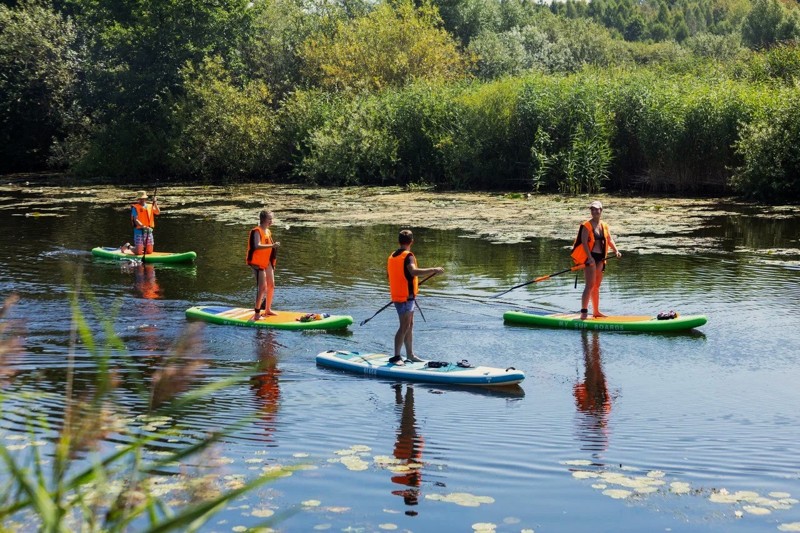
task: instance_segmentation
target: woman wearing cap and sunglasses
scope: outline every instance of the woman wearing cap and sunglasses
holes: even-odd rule
[[[581,224],[573,248],[571,256],[576,264],[584,264],[585,285],[581,301],[580,320],[586,320],[588,315],[588,305],[591,300],[595,318],[607,316],[599,311],[599,289],[602,281],[609,249],[613,250],[616,257],[622,257],[611,235],[608,225],[600,220],[602,213],[603,207],[600,201],[593,201],[589,206],[592,217]]]

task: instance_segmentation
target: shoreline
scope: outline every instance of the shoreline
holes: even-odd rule
[[[467,237],[483,238],[493,243],[512,244],[538,238],[563,240],[567,246],[574,238],[578,225],[589,217],[588,203],[597,198],[604,204],[604,219],[609,225],[622,253],[687,253],[715,246],[715,238],[698,236],[698,232],[719,217],[740,215],[744,212],[773,219],[794,216],[795,206],[764,206],[730,198],[687,198],[601,194],[574,197],[552,194],[481,192],[436,192],[431,190],[365,186],[330,188],[298,185],[268,184],[198,185],[159,183],[158,196],[164,215],[200,216],[224,223],[248,225],[263,207],[274,210],[277,226],[322,227],[356,227],[383,224],[401,227],[464,231]],[[137,187],[97,183],[74,185],[52,183],[53,175],[16,175],[0,177],[0,209],[14,211],[17,216],[58,216],[56,211],[70,205],[117,206],[122,210],[127,208]]]

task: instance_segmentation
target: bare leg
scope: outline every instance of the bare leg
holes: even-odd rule
[[[271,308],[275,287],[274,270],[271,265],[266,268],[265,276],[266,278],[265,285],[266,283],[266,303],[265,316],[273,316],[278,313],[273,312]]]
[[[258,311],[263,301],[266,297],[267,292],[266,271],[258,269],[260,270],[254,270],[256,279],[257,291],[254,308],[254,315],[253,320],[258,320],[260,316],[260,311]]]
[[[603,271],[602,267],[598,267],[600,268],[596,268],[595,281],[591,298],[594,311],[593,317],[598,318],[608,316],[600,312],[599,307],[599,296],[600,286],[603,279]]]
[[[596,270],[595,264],[584,268],[585,282],[585,286],[582,294],[581,303],[581,309],[588,309],[589,300],[593,293],[596,276],[595,272]],[[587,313],[582,312],[580,317],[581,321],[587,319]]]
[[[410,333],[413,326],[413,311],[411,311],[398,316],[400,323],[395,336],[394,345],[394,355],[400,357],[403,346],[405,345],[408,351],[408,346],[406,338]]]
[[[409,320],[410,322],[408,329],[405,336],[404,343],[406,354],[406,358],[414,360],[413,339],[414,311],[412,311],[408,313],[410,316]]]

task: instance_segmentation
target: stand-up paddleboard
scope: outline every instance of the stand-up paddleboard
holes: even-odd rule
[[[662,318],[645,315],[641,316],[629,315],[610,316],[599,318],[592,318],[590,314],[587,319],[581,321],[579,313],[550,314],[533,311],[508,311],[502,316],[507,323],[529,325],[554,328],[621,331],[660,332],[683,331],[702,326],[707,323],[707,317],[703,315],[681,315],[675,314],[674,318]]]
[[[254,313],[253,309],[218,306],[195,306],[185,311],[186,318],[197,319],[216,324],[291,330],[323,329],[328,330],[343,329],[354,322],[352,317],[345,315],[334,315],[298,312],[277,311],[275,316],[262,317],[257,320],[252,320]]]
[[[97,247],[92,249],[92,255],[106,259],[125,260],[142,260],[146,263],[174,263],[191,262],[195,260],[197,254],[193,251],[179,253],[161,252],[156,251],[146,254],[130,254],[121,252],[119,248],[105,247]]]
[[[386,354],[372,353],[362,353],[351,351],[327,351],[316,355],[316,361],[318,365],[365,375],[383,378],[442,384],[485,386],[501,386],[518,384],[526,378],[523,372],[512,367],[506,369],[481,366],[472,366],[465,361],[458,363],[432,361],[415,363],[407,362],[401,366],[389,363],[390,356]]]

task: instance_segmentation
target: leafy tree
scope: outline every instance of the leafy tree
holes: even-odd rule
[[[268,172],[273,143],[274,117],[270,106],[271,98],[267,87],[262,81],[251,81],[240,87],[236,86],[219,57],[205,59],[198,68],[188,64],[183,70],[185,95],[177,101],[173,111],[177,140],[172,152],[174,167],[177,172],[207,179],[256,178],[264,176]]]
[[[755,0],[752,9],[745,19],[742,28],[742,37],[745,44],[754,49],[769,47],[777,42],[800,37],[800,21],[797,8],[790,10],[783,6],[779,0]]]
[[[503,11],[506,15],[520,8],[525,9],[525,3],[519,0],[511,0],[507,2],[503,2],[480,0],[432,0],[432,5],[437,8],[445,30],[456,38],[463,45],[468,45],[473,38],[486,31],[498,31],[510,27],[503,25]],[[517,25],[522,25],[525,21],[520,21]],[[516,21],[516,17],[511,18]]]
[[[417,9],[409,0],[404,0],[395,7],[385,2],[368,15],[349,22],[340,22],[333,36],[318,34],[307,40],[300,54],[324,87],[349,90],[380,90],[385,88],[402,86],[418,79],[432,79],[451,80],[461,78],[466,70],[466,62],[458,50],[455,42],[439,25],[441,21],[432,5],[426,3]]]
[[[76,110],[73,104],[80,67],[79,57],[76,51],[77,34],[73,23],[39,3],[25,1],[12,9],[0,4],[0,115],[0,172],[44,169],[54,140],[62,137],[67,126]]]
[[[656,22],[649,27],[648,32],[650,38],[657,42],[667,40],[670,36],[670,31],[668,27],[664,24],[660,22]]]
[[[183,93],[181,70],[187,62],[198,64],[208,55],[219,55],[235,66],[238,60],[239,43],[247,34],[252,11],[247,0],[221,0],[212,3],[201,0],[142,0],[134,2],[120,2],[113,0],[73,0],[77,21],[87,30],[92,53],[92,68],[89,72],[87,105],[91,105],[97,126],[92,136],[92,147],[81,167],[84,171],[126,176],[152,175],[165,172],[167,167],[171,124],[169,120],[171,103]]]
[[[645,23],[642,17],[636,14],[635,16],[631,17],[625,27],[624,36],[625,40],[630,41],[635,41],[640,40],[644,33],[645,29]]]
[[[675,34],[674,32],[675,40],[679,42],[679,43],[684,41],[688,38],[690,34],[688,26],[684,20],[680,20],[677,24],[675,28]]]

